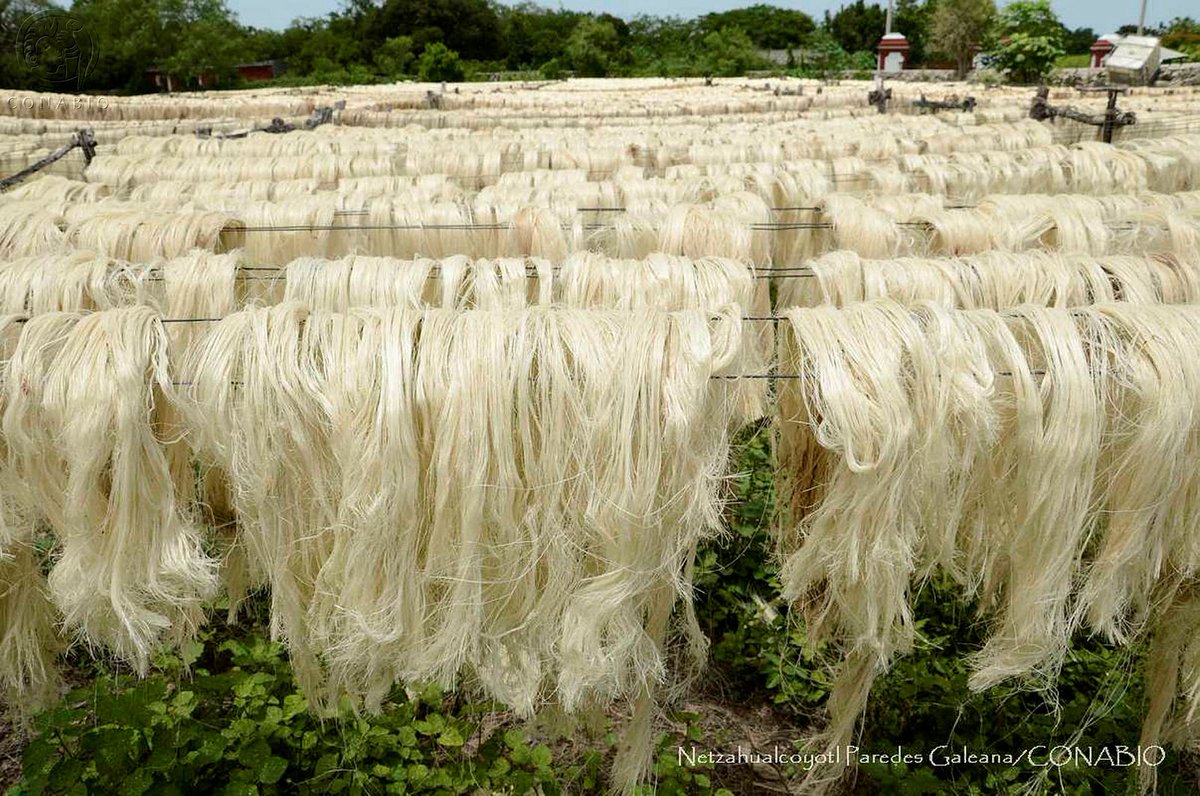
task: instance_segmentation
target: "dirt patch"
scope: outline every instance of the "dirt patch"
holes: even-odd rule
[[[8,717],[0,718],[0,793],[21,781],[21,759],[27,740],[25,732],[14,724]]]
[[[695,715],[702,741],[695,743],[697,751],[718,752],[736,755],[740,752],[752,756],[772,756],[793,751],[795,742],[804,740],[809,733],[793,724],[788,718],[768,704],[739,705],[705,699],[692,699],[683,704],[683,710]],[[760,762],[717,765],[710,773],[714,786],[726,788],[735,794],[795,793],[798,773],[785,766]],[[692,742],[681,739],[681,746],[691,749]]]

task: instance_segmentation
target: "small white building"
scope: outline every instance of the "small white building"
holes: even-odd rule
[[[1162,62],[1182,58],[1185,54],[1162,47],[1160,39],[1156,37],[1131,35],[1107,34],[1098,38],[1092,47],[1093,68],[1103,66],[1112,82],[1131,84],[1147,84],[1151,82]]]
[[[885,73],[896,73],[902,71],[906,66],[910,46],[905,36],[899,33],[888,33],[882,37],[878,44],[878,60],[877,69]]]

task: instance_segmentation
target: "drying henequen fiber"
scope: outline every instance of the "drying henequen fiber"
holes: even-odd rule
[[[271,585],[271,633],[289,643],[291,661],[298,682],[318,704],[321,669],[311,644],[305,618],[317,574],[327,555],[336,506],[332,496],[341,483],[334,472],[324,405],[324,380],[302,334],[309,311],[299,305],[288,303],[266,308],[251,308],[232,314],[214,325],[186,359],[184,369],[195,376],[183,393],[192,399],[180,403],[198,461],[218,467],[228,475],[250,567]]]
[[[37,313],[60,311],[107,309],[138,303],[152,304],[155,300],[148,286],[149,266],[133,265],[81,251],[74,251],[69,253],[13,259],[0,263],[0,306],[4,311]]]
[[[930,258],[865,259],[851,250],[827,253],[808,262],[812,276],[778,279],[777,306],[843,305],[885,297],[907,304],[928,300],[950,307],[1002,309],[1028,303],[1040,306],[1072,307],[1111,302],[1183,304],[1200,300],[1200,259],[1164,254],[1142,256],[1120,255],[1091,255],[1041,251],[1013,252],[995,251],[960,257]]]
[[[222,582],[229,600],[228,616],[234,617],[253,580],[242,544],[235,531],[236,523],[228,492],[227,478],[221,470],[210,463],[200,462],[199,471],[187,445],[178,443],[185,433],[176,404],[169,402],[160,407],[159,416],[164,438],[177,441],[167,447],[169,465],[179,503],[194,505],[199,515],[212,530],[214,550],[222,562]],[[202,250],[194,250],[185,256],[162,262],[159,266],[165,294],[166,316],[172,318],[221,318],[233,312],[250,298],[256,299],[264,296],[264,282],[250,282],[238,279],[242,253],[216,254]],[[174,323],[168,329],[169,357],[173,379],[185,385],[192,381],[195,374],[187,369],[191,349],[206,331],[202,323]]]
[[[985,605],[999,598],[1000,622],[976,659],[970,682],[973,688],[984,688],[1008,678],[1038,670],[1055,677],[1069,643],[1072,627],[1069,602],[1092,520],[1089,510],[1104,425],[1103,412],[1081,336],[1068,312],[1027,306],[1007,311],[1004,317],[1024,354],[1027,370],[1014,361],[1009,371],[1014,384],[1010,409],[1013,426],[1009,446],[1016,458],[1010,478],[992,483],[982,478],[977,488],[995,494],[1009,483],[1014,507],[1000,516],[1011,520],[998,528],[985,514],[979,521],[993,525],[991,532],[999,537],[998,557],[988,571],[982,594]],[[1042,372],[1035,389],[1029,370]]]
[[[167,335],[156,314],[145,306],[79,315],[54,313],[30,318],[9,364],[3,425],[13,472],[27,484],[33,504],[54,532],[60,552],[48,577],[51,596],[63,615],[63,625],[89,643],[105,647],[144,672],[159,641],[185,639],[201,619],[201,603],[215,590],[215,568],[201,550],[197,529],[176,502],[163,441],[158,438],[155,411],[172,387],[167,367]]]
[[[770,315],[769,285],[766,279],[757,279],[749,262],[719,257],[689,258],[656,253],[639,260],[626,260],[588,253],[571,255],[562,265],[555,283],[555,298],[566,306],[629,309],[652,307],[673,311],[696,308],[718,308],[735,303],[747,317]],[[773,356],[773,327],[764,323],[745,324],[740,366],[744,373],[762,373]],[[743,418],[748,420],[763,416],[766,402],[766,384],[761,380],[742,380],[732,386]]]
[[[37,550],[37,522],[26,483],[14,473],[6,448],[0,458],[0,694],[21,713],[30,713],[57,697],[59,679],[55,657],[62,646],[57,632],[58,615],[49,599],[42,559]],[[19,315],[0,316],[0,342],[3,354],[2,367],[5,372],[22,328]],[[7,396],[0,392],[0,402]]]
[[[1196,646],[1187,641],[1198,615],[1190,603],[1200,569],[1196,513],[1191,506],[1200,476],[1184,463],[1200,456],[1200,424],[1189,410],[1200,381],[1200,366],[1179,364],[1200,334],[1200,317],[1194,306],[1113,304],[1075,309],[1043,308],[956,311],[920,303],[908,308],[883,300],[840,308],[791,309],[781,340],[780,369],[800,377],[779,384],[780,544],[784,593],[806,610],[812,642],[831,637],[842,643],[844,660],[830,697],[829,745],[848,742],[873,680],[913,639],[909,592],[938,569],[950,575],[978,604],[991,629],[984,646],[972,658],[971,688],[982,689],[1016,676],[1051,687],[1074,632],[1084,626],[1122,643],[1153,637],[1150,677],[1151,709],[1143,737],[1190,737],[1200,696]],[[809,785],[828,785],[827,772],[815,772]]]
[[[736,367],[741,335],[740,307],[669,313],[540,308],[482,311],[392,309],[313,314],[293,304],[243,310],[221,321],[194,351],[186,413],[198,453],[228,470],[251,561],[271,583],[274,630],[289,643],[300,681],[319,705],[345,692],[375,708],[396,679],[473,683],[525,716],[551,701],[576,710],[629,698],[638,715],[617,768],[625,786],[645,771],[654,687],[666,676],[662,647],[674,605],[690,599],[689,561],[696,544],[719,527],[719,486],[733,418],[726,386],[710,377]]]
[[[1079,602],[1090,627],[1121,643],[1139,637],[1154,613],[1155,602],[1168,602],[1168,592],[1195,574],[1200,561],[1196,540],[1200,522],[1191,502],[1200,484],[1200,472],[1180,464],[1200,457],[1200,418],[1195,418],[1194,403],[1186,398],[1200,388],[1200,366],[1193,357],[1179,355],[1196,345],[1200,319],[1190,308],[1113,305],[1082,310],[1078,316],[1111,420],[1097,497],[1103,504],[1103,535],[1090,561]]]
[[[747,315],[769,315],[768,282],[757,278],[748,263],[717,257],[689,258],[656,253],[639,260],[626,260],[589,253],[570,255],[557,270],[542,258],[505,258],[473,261],[459,255],[437,261],[425,259],[405,260],[357,255],[337,260],[305,258],[291,262],[284,270],[286,282],[284,297],[316,309],[343,311],[358,307],[436,306],[463,309],[519,309],[527,306],[559,304],[575,308],[616,309],[656,308],[671,311],[702,308],[718,309],[734,302]],[[763,372],[773,352],[772,328],[766,324],[746,324],[740,364],[744,372]],[[766,384],[763,380],[741,380],[730,384],[744,418],[758,418],[765,412]]]
[[[883,301],[843,308],[790,309],[784,331],[780,368],[802,376],[780,387],[780,434],[803,437],[780,447],[789,453],[780,467],[796,467],[795,478],[783,491],[786,518],[780,538],[784,595],[804,607],[812,644],[834,637],[843,641],[845,658],[830,697],[831,725],[825,736],[829,749],[848,742],[875,677],[885,670],[892,656],[911,647],[913,631],[909,594],[910,582],[929,565],[919,559],[928,546],[922,537],[927,524],[955,523],[968,482],[952,472],[960,463],[974,460],[993,434],[994,420],[988,403],[992,374],[981,363],[982,341],[948,311],[929,306],[919,315],[897,304]]]
[[[1200,617],[1200,597],[1197,592],[1200,585],[1193,580],[1184,587],[1166,595],[1158,595],[1161,606],[1153,628],[1146,667],[1146,690],[1149,702],[1138,742],[1144,749],[1167,742],[1186,749],[1200,736]],[[1138,770],[1141,793],[1153,791],[1157,778],[1156,766],[1144,765]]]

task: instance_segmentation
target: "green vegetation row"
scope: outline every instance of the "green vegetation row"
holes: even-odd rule
[[[195,644],[158,660],[156,673],[143,681],[79,656],[72,675],[79,685],[60,704],[34,718],[35,738],[23,754],[24,778],[9,796],[44,794],[347,794],[602,793],[621,728],[610,716],[598,716],[584,729],[518,722],[495,706],[432,687],[396,690],[379,716],[354,715],[347,705],[339,718],[317,719],[296,687],[282,646],[265,639],[266,601],[259,599],[238,626],[215,621]],[[821,728],[833,651],[806,650],[803,627],[780,602],[768,531],[774,496],[767,432],[761,429],[742,440],[726,536],[698,554],[697,611],[713,643],[708,667],[684,704],[674,706],[658,743],[655,792],[664,796],[723,796],[751,792],[762,774],[745,765],[690,764],[678,750],[726,751],[749,743],[730,716],[739,716],[757,732],[770,728],[788,752]],[[920,642],[873,690],[859,744],[864,753],[891,755],[898,747],[927,753],[941,745],[993,754],[1014,753],[1033,744],[1107,747],[1136,744],[1144,703],[1139,650],[1117,650],[1081,637],[1063,669],[1055,693],[1031,692],[1015,685],[973,695],[968,689],[966,656],[983,642],[974,611],[947,586],[935,584],[916,601]],[[1136,793],[1135,768],[908,765],[885,761],[862,766],[854,792],[901,794],[1018,794],[1029,786],[1034,794]],[[1159,769],[1159,794],[1194,794],[1200,786],[1196,759],[1171,752]],[[775,775],[793,782],[803,773],[798,766],[781,765]]]
[[[883,7],[856,0],[817,20],[800,11],[761,4],[691,19],[642,15],[626,20],[614,16],[545,8],[529,1],[509,6],[487,0],[348,0],[340,11],[318,18],[300,18],[282,32],[242,26],[222,0],[74,0],[67,8],[45,0],[0,0],[0,85],[43,90],[140,92],[154,90],[148,69],[171,74],[174,87],[240,87],[236,65],[267,60],[286,61],[289,72],[283,84],[345,84],[384,82],[410,77],[436,81],[483,80],[496,73],[517,72],[554,79],[570,73],[581,76],[730,76],[774,66],[805,77],[874,67],[876,45],[885,25]],[[1039,79],[1063,55],[1085,55],[1097,34],[1091,28],[1067,29],[1051,10],[1048,0],[1017,0],[998,13],[994,0],[897,0],[894,29],[904,33],[911,44],[910,65],[968,69],[976,52],[988,52],[995,67],[1017,82]],[[75,39],[87,68],[64,67],[65,54],[54,51],[56,38],[39,39],[35,55],[21,49],[28,32],[21,26],[32,14],[69,12],[80,32]],[[1200,59],[1200,22],[1182,17],[1150,31],[1164,34],[1164,43]],[[777,51],[783,64],[766,61],[763,51]]]

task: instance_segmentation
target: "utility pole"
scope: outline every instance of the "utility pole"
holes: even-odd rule
[[[885,88],[883,62],[880,61],[876,74],[876,89],[868,94],[868,102],[875,105],[881,114],[887,112],[887,102],[890,96],[890,90]],[[885,22],[885,41],[892,32],[893,20],[893,0],[888,0]]]

